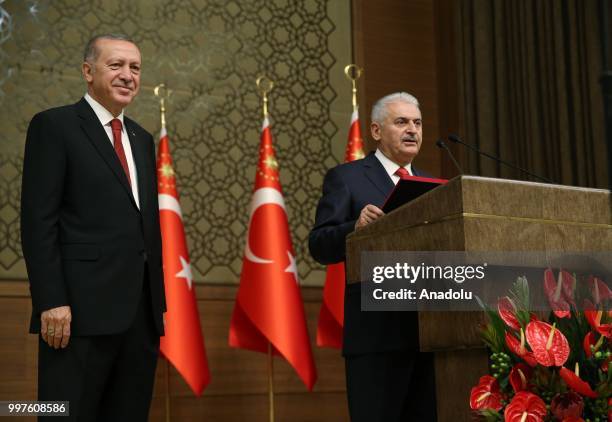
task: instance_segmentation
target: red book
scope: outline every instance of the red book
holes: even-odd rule
[[[441,185],[444,185],[449,181],[445,179],[439,179],[415,176],[411,176],[406,179],[402,179],[401,178],[387,198],[382,208],[382,209],[386,214],[405,204],[413,200],[431,190]]]

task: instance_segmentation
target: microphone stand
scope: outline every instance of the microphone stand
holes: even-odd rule
[[[543,182],[548,183],[553,183],[552,181],[546,178],[537,175],[532,173],[527,170],[512,163],[503,160],[497,157],[480,150],[480,149],[462,141],[457,135],[451,134],[447,138],[454,143],[458,143],[464,146],[480,155],[482,155],[499,163],[519,171]]]

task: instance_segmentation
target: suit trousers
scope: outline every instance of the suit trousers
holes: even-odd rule
[[[349,356],[345,357],[348,399],[350,418],[352,422],[436,422],[435,378],[433,354],[413,351],[392,351]]]
[[[155,328],[152,311],[148,276],[146,270],[143,290],[135,318],[130,328],[126,331],[118,334],[92,336],[72,337],[66,349],[53,349],[40,338],[39,345],[38,399],[42,401],[69,401],[70,421],[112,421],[116,422],[127,421],[134,422],[147,421],[152,394],[156,366],[159,350],[159,335]],[[39,417],[39,421],[56,420],[53,418]]]

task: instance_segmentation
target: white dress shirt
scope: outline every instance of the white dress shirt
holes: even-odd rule
[[[133,196],[138,207],[140,209],[137,179],[137,172],[129,140],[124,122],[124,116],[123,111],[116,118],[120,120],[122,124],[122,143],[125,154],[130,175],[130,179]],[[104,128],[114,150],[114,139],[110,122],[115,118],[107,109],[94,99],[87,93],[86,93],[84,97],[94,111],[100,122]]]
[[[392,180],[394,184],[397,184],[400,179],[400,177],[394,173],[401,167],[383,154],[384,153],[378,148],[375,153],[376,158],[379,160]],[[411,167],[411,163],[403,167],[408,171],[411,176],[413,175]]]

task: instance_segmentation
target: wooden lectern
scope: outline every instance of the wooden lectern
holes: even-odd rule
[[[406,204],[373,223],[347,237],[347,279],[349,283],[360,281],[360,258],[363,251],[552,251],[573,252],[612,251],[612,198],[609,191],[538,183],[467,176],[460,176]],[[483,312],[420,312],[419,317],[420,349],[435,352],[438,421],[470,421],[469,396],[471,387],[477,384],[479,377],[487,373],[488,368],[486,351],[478,333],[478,324],[483,322]]]

